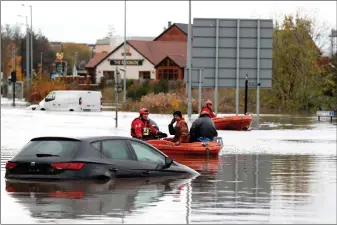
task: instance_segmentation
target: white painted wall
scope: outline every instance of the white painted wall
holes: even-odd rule
[[[126,66],[126,78],[129,79],[139,79],[139,71],[150,71],[151,73],[151,79],[155,79],[156,75],[155,69],[153,64],[146,59],[134,49],[130,46],[127,43],[127,46],[130,50],[131,56],[126,56],[127,61],[128,60],[139,60],[143,59],[143,65],[141,66]],[[121,47],[106,59],[99,64],[96,68],[96,82],[99,83],[101,78],[102,76],[103,78],[103,71],[113,71],[115,70],[115,66],[111,66],[110,64],[110,60],[124,60],[124,56],[121,55],[124,51],[124,46],[122,45]],[[121,70],[121,78],[123,79],[124,74]],[[124,69],[123,65],[117,67]]]

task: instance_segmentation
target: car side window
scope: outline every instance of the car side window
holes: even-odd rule
[[[130,143],[133,148],[138,159],[138,161],[152,162],[160,164],[165,164],[165,156],[147,146],[141,143],[136,142],[134,141],[130,141]]]
[[[57,93],[53,92],[49,94],[45,99],[45,101],[51,101],[55,100],[56,94]]]
[[[102,150],[103,156],[111,159],[130,160],[132,160],[131,155],[129,151],[128,147],[125,141],[121,140],[106,140],[102,141]]]

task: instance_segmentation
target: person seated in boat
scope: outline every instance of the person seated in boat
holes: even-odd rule
[[[214,140],[214,138],[218,136],[217,129],[216,131],[215,125],[211,118],[210,114],[208,111],[204,110],[205,111],[202,111],[198,119],[197,119],[193,122],[191,127],[190,130],[190,137],[189,141],[190,143],[195,142],[205,142]]]
[[[173,142],[175,142],[176,145],[180,145],[180,143],[188,143],[189,141],[188,130],[188,126],[185,120],[182,116],[182,113],[179,111],[177,111],[173,113],[173,118],[168,126],[170,135],[174,135]],[[173,125],[176,121],[176,125],[174,128]]]
[[[200,113],[201,115],[201,112],[205,111],[209,112],[210,118],[214,118],[217,116],[215,115],[217,114],[213,113],[212,108],[211,108],[213,104],[211,100],[207,100],[207,101],[204,107],[201,109]]]
[[[159,131],[159,127],[155,121],[149,118],[148,119],[149,123],[152,125]]]
[[[153,135],[159,135],[163,137],[167,137],[167,134],[161,132],[157,129],[150,123],[148,118],[149,112],[146,108],[142,108],[139,112],[140,116],[134,119],[131,124],[131,136],[134,138],[140,139],[146,141],[146,140],[155,139]]]

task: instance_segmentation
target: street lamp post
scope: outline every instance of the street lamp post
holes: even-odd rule
[[[42,77],[43,71],[43,52],[41,52],[41,62],[40,63],[41,75]]]
[[[33,33],[32,20],[33,22],[32,17],[32,5],[28,5],[22,4],[22,6],[27,7],[31,8],[30,9],[30,17],[31,21],[30,28],[30,48],[31,52],[30,50],[31,55],[30,58],[31,56],[30,67],[31,65],[31,70],[30,70],[32,75],[33,75],[33,70],[34,72],[33,67]],[[30,76],[32,77],[34,76]]]
[[[26,19],[26,77],[27,93],[30,93],[28,92],[30,84],[29,80],[30,78],[29,59],[29,33],[28,18],[27,16],[17,15],[20,17],[25,17]]]
[[[124,76],[123,85],[123,102],[126,103],[126,0],[124,2],[124,74],[123,78]]]

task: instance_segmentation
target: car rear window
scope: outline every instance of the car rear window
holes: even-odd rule
[[[63,140],[34,140],[36,141],[31,141],[20,151],[16,157],[22,158],[27,157],[27,158],[38,157],[36,154],[40,154],[45,156],[42,157],[49,157],[45,155],[51,154],[49,155],[55,155],[63,159],[71,159],[74,155],[78,149],[81,143],[81,141]]]

